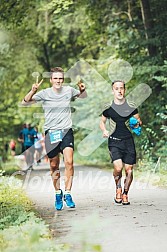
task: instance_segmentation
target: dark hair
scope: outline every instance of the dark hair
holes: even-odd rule
[[[51,68],[50,71],[50,78],[51,78],[53,73],[58,72],[63,73],[64,76],[64,70],[60,67],[53,67],[55,68]]]
[[[117,82],[122,82],[124,85],[124,89],[125,87],[125,82],[122,80],[115,80],[112,82],[112,86]]]

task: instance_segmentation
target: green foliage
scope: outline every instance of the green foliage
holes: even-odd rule
[[[55,14],[59,14],[63,12],[64,10],[68,10],[69,8],[74,2],[73,0],[52,0],[52,2],[51,0],[48,4],[47,1],[45,1],[41,2],[41,7],[38,9],[41,11],[47,11],[45,10],[53,12]]]
[[[86,130],[81,129],[77,129],[75,135],[75,140],[76,138],[75,145],[76,147],[74,152],[75,158],[74,158],[76,163],[81,164],[96,166],[103,167],[110,163],[110,158],[107,145],[107,141],[106,141],[97,149],[94,152],[87,156],[83,156],[81,152],[80,154],[77,150],[77,147],[80,142],[81,141],[91,132]],[[92,143],[93,145],[96,144],[97,138],[96,140],[96,136],[95,139],[92,139]],[[88,145],[89,147],[89,142]]]
[[[156,163],[151,160],[149,162],[147,159],[139,160],[139,161],[136,168],[135,175],[137,178],[137,180],[139,180],[142,182],[146,183],[147,185],[150,184],[150,186],[157,186],[167,188],[167,171],[166,162],[164,162],[162,161],[164,160],[159,157]]]
[[[86,1],[60,0],[45,1],[39,0],[35,1],[20,1],[10,0],[3,2],[0,6],[0,83],[1,87],[0,108],[1,117],[0,142],[0,155],[3,159],[7,158],[4,149],[5,143],[15,136],[16,139],[23,123],[27,121],[39,124],[41,128],[43,124],[43,118],[36,116],[41,112],[41,108],[35,107],[21,108],[20,103],[25,94],[29,91],[34,80],[32,73],[39,72],[41,78],[44,71],[49,71],[50,67],[55,66],[62,66],[67,70],[77,61],[81,59],[87,60],[106,79],[110,81],[107,73],[107,69],[112,59],[121,58],[128,61],[132,65],[134,72],[133,79],[127,84],[130,91],[139,83],[147,83],[152,89],[152,95],[143,103],[139,109],[143,123],[143,133],[140,139],[136,138],[137,146],[137,151],[139,158],[145,157],[155,160],[161,155],[165,160],[166,152],[165,148],[167,127],[166,126],[166,97],[167,78],[166,73],[167,67],[166,58],[167,54],[165,37],[167,33],[167,27],[165,22],[167,14],[166,9],[165,0],[159,1],[154,0],[150,2],[150,17],[143,19],[142,12],[146,11],[139,1],[122,1],[111,0]],[[111,94],[108,86],[103,93],[101,88],[104,83],[96,79],[92,74],[92,86],[87,88],[88,94],[87,103],[78,102],[75,107],[79,106],[80,112],[76,112],[76,120],[81,122],[79,126],[86,128],[86,124],[92,128],[98,124],[98,114],[102,109],[102,105],[111,100]],[[96,163],[100,163],[100,158],[105,156],[106,150],[103,145],[104,152],[99,147]],[[42,87],[49,87],[49,80],[46,79]],[[78,142],[83,137],[77,134]],[[94,93],[94,88],[96,88],[96,96]],[[84,118],[82,118],[82,112],[84,112]],[[97,118],[96,123],[93,118]],[[150,25],[149,29],[145,26]]]
[[[0,179],[0,229],[2,230],[0,236],[0,246],[3,252],[12,252],[25,251],[29,252],[30,250],[35,251],[68,251],[67,246],[59,245],[56,246],[51,242],[49,233],[48,228],[45,223],[41,219],[37,218],[32,210],[32,204],[29,199],[25,196],[25,192],[21,189],[21,181],[13,177],[5,177],[1,176]]]
[[[7,174],[8,176],[13,174],[15,172],[20,170],[20,168],[18,164],[13,160],[14,161],[7,161],[0,164],[0,167],[4,173],[5,177]]]
[[[9,178],[1,176],[3,177],[0,177],[0,189],[1,193],[0,198],[0,205],[1,209],[0,214],[0,229],[2,229],[8,227],[12,225],[18,225],[25,221],[29,219],[29,215],[28,212],[29,212],[31,208],[31,204],[30,202],[25,195],[25,194],[22,190],[18,188],[19,181],[14,181],[16,180],[12,177]]]
[[[19,252],[23,251],[27,252],[32,251],[43,251],[52,252],[50,251],[57,252],[67,252],[69,251],[67,246],[59,245],[54,245],[54,244],[51,240],[49,235],[48,228],[42,220],[37,218],[33,215],[31,215],[29,220],[22,224],[18,226],[12,227],[9,228],[4,230],[1,234],[0,241],[1,247],[3,252]]]

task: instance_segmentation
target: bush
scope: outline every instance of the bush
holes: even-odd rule
[[[26,196],[24,192],[21,187],[21,181],[20,181],[14,177],[8,177],[2,176],[2,172],[0,175],[0,227],[1,231],[0,238],[0,243],[1,251],[6,252],[15,252],[44,251],[50,251],[61,252],[65,251],[68,252],[68,247],[63,245],[57,245],[55,246],[50,238],[51,238],[48,227],[43,220],[35,216],[35,214],[32,210],[32,204],[30,200]]]
[[[12,177],[7,177],[1,176],[0,179],[0,192],[1,190],[0,199],[0,229],[3,229],[8,227],[12,225],[18,225],[25,221],[29,219],[29,214],[32,207],[32,205],[30,201],[25,195],[25,194],[21,189],[21,185],[20,181]]]
[[[68,252],[67,248],[65,246],[61,245],[57,245],[55,246],[50,238],[51,238],[48,231],[48,228],[42,220],[37,218],[33,213],[29,216],[29,220],[19,225],[10,227],[8,229],[4,229],[1,233],[0,240],[0,248],[1,246],[3,252],[23,252],[21,251],[27,252],[31,251],[34,252],[38,251],[42,252],[46,251],[47,252],[55,251],[56,252],[61,252],[65,251]]]
[[[9,176],[13,174],[15,172],[20,170],[20,167],[13,161],[14,162],[11,161],[9,162],[1,163],[1,167],[0,168],[4,173],[4,175],[9,175]]]

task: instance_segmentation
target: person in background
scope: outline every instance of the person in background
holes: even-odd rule
[[[11,151],[11,155],[14,156],[15,156],[16,150],[16,141],[13,139],[11,139],[9,145]]]
[[[21,132],[21,139],[19,136],[18,141],[23,143],[25,151],[24,152],[26,162],[27,166],[27,169],[33,169],[34,157],[35,148],[34,147],[34,141],[37,133],[36,132],[31,126],[31,124],[27,124],[25,129],[24,127],[23,130]]]
[[[42,133],[38,132],[38,127],[35,127],[36,135],[34,143],[35,151],[35,157],[36,163],[38,166],[41,161],[41,157],[43,149],[43,139],[44,141]]]
[[[25,150],[24,143],[23,131],[26,127],[27,129],[26,123],[24,123],[22,127],[22,129],[19,133],[18,140],[21,144],[21,154],[24,153]]]

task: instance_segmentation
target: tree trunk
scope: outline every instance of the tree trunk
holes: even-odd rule
[[[44,54],[45,60],[44,61],[45,67],[49,72],[50,70],[50,63],[48,50],[47,43],[45,43],[43,44]]]
[[[148,42],[148,51],[150,56],[155,56],[157,51],[156,48],[156,46],[152,44],[152,42],[148,40],[154,39],[154,35],[153,28],[154,30],[154,25],[150,9],[150,5],[149,0],[140,0],[140,3],[142,16],[145,32],[146,39]]]

